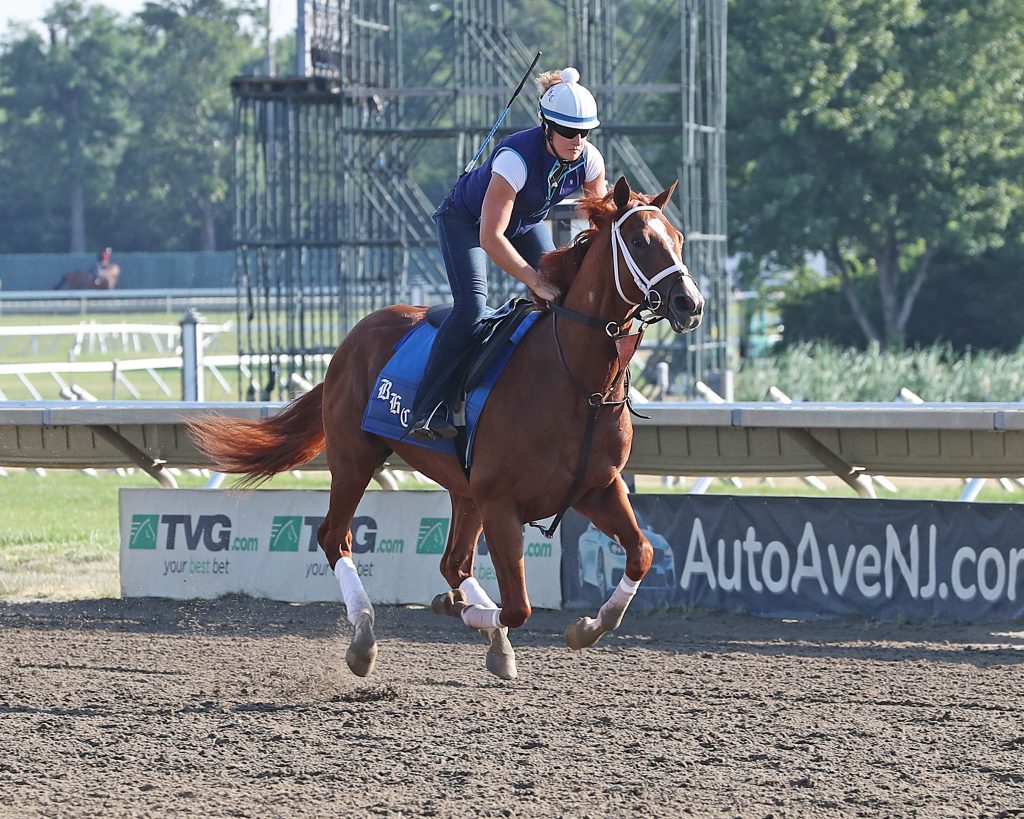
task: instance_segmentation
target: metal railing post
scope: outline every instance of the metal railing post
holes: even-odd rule
[[[203,325],[206,319],[191,308],[181,321],[182,375],[182,395],[184,401],[201,402],[205,401],[203,357]]]

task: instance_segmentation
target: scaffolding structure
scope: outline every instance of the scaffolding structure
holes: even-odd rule
[[[537,49],[545,52],[537,71],[575,65],[599,101],[602,125],[591,138],[605,156],[609,183],[624,174],[634,189],[656,194],[678,177],[681,183],[667,214],[686,234],[686,259],[708,301],[709,313],[698,332],[668,339],[648,358],[648,367],[667,360],[676,393],[690,394],[695,380],[726,368],[728,283],[725,268],[725,0],[554,0],[544,5],[553,18],[524,20],[523,4],[508,0],[439,0],[430,4],[377,0],[300,0],[298,65],[295,77],[241,77],[234,80],[236,273],[239,291],[240,354],[247,359],[250,376],[244,398],[267,400],[288,397],[293,384],[321,380],[328,357],[355,321],[389,303],[432,303],[447,298],[447,280],[435,241],[432,212],[484,140]],[[492,141],[537,123],[537,94],[527,85]],[[518,291],[518,282],[498,274],[490,276],[492,304]],[[552,21],[562,26],[561,42],[552,42]]]

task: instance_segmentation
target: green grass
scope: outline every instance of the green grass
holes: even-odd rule
[[[118,490],[123,487],[157,488],[156,482],[140,472],[124,477],[113,471],[99,473],[95,478],[75,470],[50,470],[44,477],[30,470],[10,470],[9,476],[0,478],[0,598],[12,601],[86,599],[119,596],[118,556],[119,552]],[[709,491],[716,494],[800,495],[814,497],[855,497],[851,488],[832,480],[827,495],[790,479],[773,487],[755,480],[744,480],[741,490],[724,481],[715,481]],[[899,498],[954,500],[963,488],[958,480],[920,484],[906,484]],[[329,489],[329,476],[321,471],[279,475],[264,486],[274,489]],[[978,500],[996,502],[1024,502],[1024,488],[1007,493],[996,481],[989,481]],[[685,492],[694,484],[692,479],[681,485],[666,487],[659,478],[646,477],[639,480],[639,492]],[[177,478],[180,487],[204,487],[206,477],[185,472]],[[405,488],[437,488],[430,485],[407,482]],[[879,497],[894,497],[881,490]]]

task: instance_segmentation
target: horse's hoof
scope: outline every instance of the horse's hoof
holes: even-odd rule
[[[347,665],[353,674],[360,677],[367,677],[372,673],[375,667],[375,663],[378,649],[375,643],[366,650],[360,651],[351,646],[347,649],[345,657]]]
[[[515,658],[515,653],[507,636],[507,628],[494,629],[490,639],[490,644],[486,657],[486,667],[489,672],[504,680],[514,680],[517,676],[517,670]]]
[[[566,641],[569,647],[576,650],[580,650],[596,643],[605,632],[597,620],[587,617],[581,617],[569,625],[566,631]]]
[[[618,629],[624,618],[625,612],[625,608],[620,609],[607,607],[603,607],[598,616],[602,633],[614,631]]]
[[[436,595],[431,602],[431,609],[433,613],[440,615],[455,616],[460,616],[454,610],[455,603],[465,604],[467,600],[465,592],[460,589],[455,589],[447,592]]]
[[[360,619],[356,626],[355,633],[345,656],[346,662],[352,673],[360,677],[365,677],[371,674],[374,670],[378,649],[372,630],[372,619],[367,616]]]

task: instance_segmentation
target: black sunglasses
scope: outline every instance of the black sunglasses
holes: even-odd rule
[[[554,132],[567,139],[572,139],[578,136],[582,136],[585,140],[589,135],[591,129],[577,129],[571,128],[549,121],[548,123]]]

